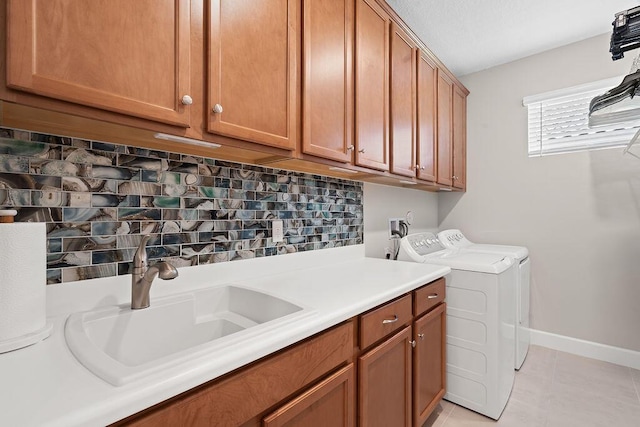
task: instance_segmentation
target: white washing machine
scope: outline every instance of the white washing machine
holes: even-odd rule
[[[482,253],[491,253],[505,255],[512,258],[516,261],[518,270],[518,278],[516,288],[516,311],[515,344],[516,348],[515,353],[515,369],[520,369],[523,364],[529,349],[530,339],[529,324],[530,302],[530,259],[527,247],[517,246],[482,244],[473,243],[466,238],[460,230],[454,229],[449,230],[441,231],[437,236],[442,245],[448,248],[460,248],[460,250],[477,252]]]
[[[516,277],[515,261],[507,256],[497,254],[475,253],[444,248],[433,233],[417,233],[402,237],[398,260],[446,265],[453,270],[446,277],[446,324],[447,334],[446,357],[446,390],[445,399],[497,420],[505,408],[512,389],[515,375],[514,367],[514,336],[515,318],[514,293]]]

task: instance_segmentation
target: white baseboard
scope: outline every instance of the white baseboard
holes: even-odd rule
[[[622,348],[555,334],[534,329],[530,329],[531,344],[545,347],[590,358],[608,362],[640,370],[640,352]]]

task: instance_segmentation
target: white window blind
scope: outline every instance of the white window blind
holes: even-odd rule
[[[589,105],[592,98],[603,93],[621,83],[624,77],[617,77],[587,84],[531,96],[525,97],[522,104],[528,108],[528,149],[529,157],[605,148],[624,146],[628,143],[640,127],[638,120],[628,122],[589,127],[588,118]]]

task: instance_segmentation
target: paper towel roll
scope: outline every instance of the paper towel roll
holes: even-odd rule
[[[47,337],[50,333],[51,325],[47,325],[46,318],[46,229],[44,223],[0,223],[0,353],[17,349],[37,342]]]

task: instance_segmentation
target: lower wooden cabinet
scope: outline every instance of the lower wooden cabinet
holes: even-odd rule
[[[353,362],[327,378],[309,390],[278,409],[263,420],[263,427],[350,427],[355,426],[355,412],[354,408],[355,398],[355,370]]]
[[[445,342],[446,338],[446,303],[441,303],[431,311],[416,320],[414,324],[415,349],[413,355],[413,426],[418,427],[422,426],[445,394],[446,366]]]
[[[407,326],[398,333],[366,353],[359,358],[359,425],[369,427],[386,427],[391,426],[398,427],[411,427],[411,397],[412,365],[411,326]]]
[[[321,380],[333,370],[351,361],[353,354],[355,330],[354,322],[350,321],[313,337],[244,368],[221,379],[210,382],[117,423],[116,425],[159,427],[164,426],[215,427],[260,426],[263,417],[288,398]]]
[[[226,375],[118,422],[113,425],[160,427],[164,426],[281,427],[421,427],[445,394],[445,279],[439,279],[416,290],[372,309],[346,322]]]

